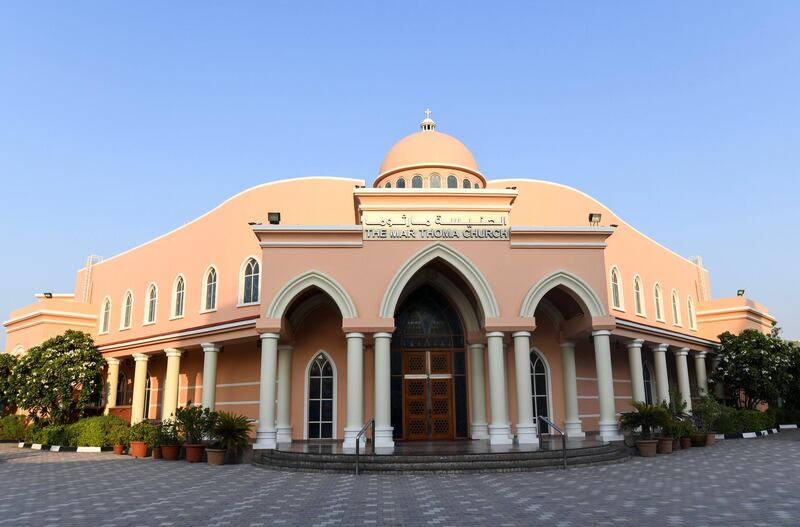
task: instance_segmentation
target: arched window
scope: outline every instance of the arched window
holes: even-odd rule
[[[156,320],[157,306],[157,288],[155,284],[151,284],[148,289],[145,313],[145,323],[148,324],[154,323]]]
[[[643,375],[645,394],[645,403],[649,405],[654,404],[655,396],[656,393],[654,377],[653,373],[649,364],[645,362],[643,365]]]
[[[335,371],[329,357],[323,352],[319,352],[312,361],[308,370],[307,413],[307,439],[333,439],[335,432]]]
[[[122,309],[121,320],[121,324],[120,329],[130,329],[132,321],[133,299],[131,291],[127,291],[125,295]]]
[[[616,267],[612,267],[610,277],[612,307],[619,310],[624,310],[622,287],[619,269]]]
[[[120,372],[118,376],[116,403],[117,406],[123,406],[130,405],[131,401],[128,399],[129,393],[127,383],[128,379],[124,372]]]
[[[144,398],[143,413],[143,419],[148,420],[150,417],[150,412],[151,392],[152,388],[151,377],[148,370],[146,377],[146,382]]]
[[[457,178],[453,175],[449,175],[447,179],[447,187],[450,188],[456,188],[458,187],[458,183]]]
[[[530,354],[531,382],[532,389],[533,409],[534,413],[533,417],[535,422],[543,427],[542,432],[544,433],[548,432],[548,428],[546,424],[538,422],[537,416],[549,417],[548,374],[546,365],[540,354],[536,350],[531,350]]]
[[[471,183],[469,179],[468,178],[464,178],[462,183],[462,187],[467,189],[471,188]]]
[[[109,298],[105,298],[103,302],[101,315],[100,334],[107,333],[109,330],[110,324],[111,302]]]
[[[173,317],[178,318],[183,317],[184,313],[185,285],[184,277],[179,275],[175,283],[173,301]]]
[[[478,189],[480,188],[480,186],[478,182],[476,182],[473,184],[473,188]]]
[[[215,267],[209,267],[205,276],[203,294],[203,311],[212,311],[216,309],[217,285],[217,273]]]
[[[429,184],[430,188],[441,188],[441,176],[436,173],[432,173],[429,179]]]
[[[392,186],[391,182],[389,180],[387,183],[386,181],[385,188],[391,188]]]
[[[634,279],[634,292],[635,310],[637,315],[646,316],[644,299],[643,286],[640,276],[636,275]]]
[[[656,315],[656,320],[660,321],[664,321],[664,311],[662,289],[659,283],[654,284],[654,300]]]
[[[244,266],[243,277],[243,285],[241,301],[244,304],[258,303],[259,299],[260,267],[258,261],[254,258],[249,258]]]
[[[405,188],[406,186],[405,179],[403,178],[399,178],[397,181],[397,185],[396,183],[397,188]]]
[[[681,327],[682,323],[679,300],[678,296],[677,291],[673,289],[671,293],[672,316],[674,325]]]
[[[412,179],[412,188],[421,188],[423,187],[423,183],[422,176],[418,175],[414,175]]]
[[[697,329],[697,325],[695,312],[693,300],[691,296],[687,297],[687,314],[689,321],[690,328],[695,330]]]

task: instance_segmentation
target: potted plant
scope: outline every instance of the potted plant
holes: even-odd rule
[[[157,439],[161,448],[161,455],[164,460],[176,460],[179,458],[181,443],[177,430],[175,422],[172,420],[165,420],[160,425],[158,429],[159,436]]]
[[[639,452],[642,457],[652,457],[656,455],[658,441],[652,438],[652,430],[663,425],[668,415],[665,409],[659,405],[650,405],[641,401],[633,401],[634,411],[623,413],[620,419],[620,426],[622,430],[627,430],[631,431],[640,430],[636,442],[636,446]]]
[[[125,424],[116,424],[111,427],[108,433],[108,440],[113,446],[113,452],[117,455],[122,455],[130,440],[129,427]]]
[[[691,423],[687,421],[682,421],[680,424],[679,431],[680,445],[682,449],[687,449],[691,447],[691,437],[694,433],[694,429]]]
[[[204,439],[208,437],[210,428],[213,423],[213,413],[207,408],[193,406],[190,401],[187,406],[179,408],[176,412],[176,424],[180,435],[184,441],[184,446],[186,454],[186,460],[191,463],[198,462],[202,462],[204,452],[206,445],[202,443]]]
[[[217,412],[213,422],[210,435],[213,441],[206,451],[208,463],[214,465],[221,465],[225,463],[226,459],[237,460],[248,443],[252,420],[243,415],[224,412]]]
[[[162,459],[162,454],[161,447],[163,439],[163,424],[164,423],[160,422],[154,425],[155,430],[154,435],[154,439],[152,449],[152,455],[153,459]]]
[[[673,451],[677,428],[678,428],[680,422],[671,417],[669,414],[665,414],[664,422],[661,427],[661,433],[658,439],[658,452],[664,454],[671,454]]]
[[[130,453],[135,458],[140,458],[147,457],[148,453],[148,448],[154,444],[156,430],[153,424],[143,421],[133,425],[130,429]]]
[[[715,432],[711,430],[713,424],[719,417],[721,413],[721,408],[718,402],[710,395],[704,395],[698,399],[693,408],[692,417],[696,429],[696,433],[692,440],[693,446],[712,446],[715,441]]]
[[[680,395],[677,389],[672,389],[670,393],[669,401],[662,401],[661,405],[666,411],[672,422],[672,426],[669,435],[673,436],[673,451],[680,447],[680,434],[682,430],[683,424],[690,416],[686,412],[687,404]]]

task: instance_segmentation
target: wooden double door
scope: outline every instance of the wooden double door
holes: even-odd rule
[[[404,437],[408,440],[446,440],[454,438],[453,355],[452,350],[429,350],[425,351],[407,351],[403,353],[404,427]]]

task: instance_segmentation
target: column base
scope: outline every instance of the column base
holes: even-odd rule
[[[253,450],[271,449],[275,449],[277,446],[276,433],[275,429],[261,429],[257,429],[255,444],[253,444]]]
[[[485,423],[471,423],[471,438],[475,440],[482,440],[489,439],[488,425]]]
[[[344,427],[344,434],[343,449],[355,451],[356,446],[355,441],[356,436],[360,432],[361,428],[359,427]],[[360,444],[362,451],[365,447],[365,442],[363,436],[360,441]]]
[[[506,424],[507,425],[489,425],[489,437],[491,445],[509,445],[513,443],[510,426]]]
[[[394,448],[393,433],[393,427],[389,426],[390,427],[376,427],[375,431],[374,444],[376,448]]]
[[[291,443],[292,441],[292,426],[280,426],[280,425],[276,427],[276,442],[280,444]]]
[[[607,423],[599,422],[599,433],[598,435],[601,440],[610,442],[617,441],[621,441],[625,438],[623,436],[619,431],[618,424],[615,422],[605,422]]]
[[[565,431],[569,439],[570,438],[585,438],[586,436],[585,432],[582,431],[582,423],[580,419],[575,421],[565,421]]]
[[[527,424],[525,425],[517,425],[516,429],[517,431],[517,443],[521,445],[523,444],[528,445],[539,445],[539,439],[537,435],[537,429],[535,425],[531,424]]]

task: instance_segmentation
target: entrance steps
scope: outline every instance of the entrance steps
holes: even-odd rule
[[[371,450],[360,455],[360,472],[374,474],[519,472],[562,468],[563,464],[563,454],[561,450],[550,449],[521,451],[489,452],[446,452],[438,453],[427,447],[419,453],[413,453],[412,447],[406,447],[401,452],[372,454]],[[338,451],[324,452],[302,451],[298,449],[255,451],[253,459],[254,464],[279,470],[314,472],[353,473],[355,469],[355,454]],[[620,443],[572,448],[567,449],[567,466],[571,467],[605,463],[623,462],[630,458],[630,450]]]

